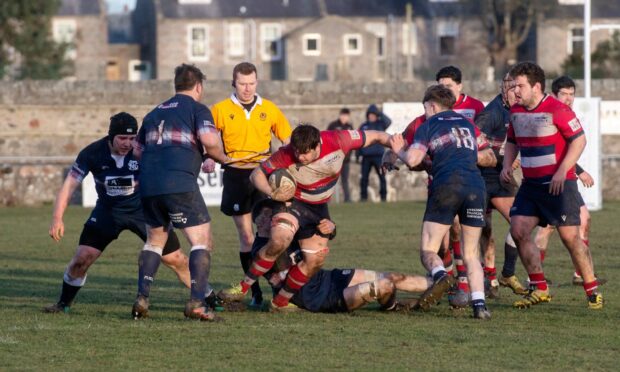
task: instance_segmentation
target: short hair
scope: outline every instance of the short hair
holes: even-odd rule
[[[314,149],[319,145],[321,140],[320,133],[319,129],[310,124],[304,124],[302,123],[295,128],[292,132],[290,142],[293,149],[300,154],[304,154]]]
[[[176,92],[183,91],[187,91],[193,89],[196,84],[202,84],[206,77],[199,68],[192,64],[193,65],[185,64],[185,63],[180,65],[175,68],[175,73],[174,84]]]
[[[546,91],[545,90],[545,75],[544,71],[540,66],[535,63],[531,62],[520,62],[511,68],[510,72],[510,76],[514,78],[518,76],[526,76],[529,84],[533,87],[536,83],[540,83],[542,92]]]
[[[564,75],[553,80],[551,89],[554,95],[557,95],[561,89],[567,88],[571,88],[576,89],[576,87],[575,83],[571,77]]]
[[[436,103],[445,108],[451,109],[457,100],[451,90],[439,84],[429,86],[424,94],[423,103],[432,102]]]
[[[339,113],[340,114],[350,114],[350,109],[349,109],[346,107],[345,107],[341,109]]]
[[[442,78],[450,78],[457,83],[460,84],[462,80],[462,75],[461,70],[454,66],[449,65],[451,66],[446,66],[442,68],[437,72],[436,76],[436,80],[437,82]]]
[[[255,65],[251,63],[247,62],[242,62],[238,64],[233,68],[232,79],[234,82],[238,73],[242,74],[243,75],[250,75],[254,72],[257,76],[257,69]]]

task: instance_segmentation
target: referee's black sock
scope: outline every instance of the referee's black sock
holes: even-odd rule
[[[239,256],[240,260],[244,273],[247,273],[252,263],[252,256],[251,252],[239,252]],[[252,284],[251,289],[253,298],[256,298],[257,301],[262,301],[262,291],[259,284],[258,280]]]
[[[66,306],[70,306],[74,300],[78,292],[81,288],[81,286],[75,286],[67,283],[67,282],[63,280],[62,288],[60,297],[59,302]]]
[[[502,270],[502,276],[507,278],[515,275],[516,266],[516,262],[518,257],[518,251],[516,247],[509,244],[505,242],[504,250],[505,254],[505,258]]]

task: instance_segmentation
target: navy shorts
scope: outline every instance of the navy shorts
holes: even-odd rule
[[[276,213],[285,212],[293,215],[297,218],[299,225],[299,229],[294,238],[301,240],[310,238],[314,235],[318,235],[326,238],[330,237],[321,233],[317,227],[322,219],[330,219],[327,203],[317,204],[311,204],[300,201],[294,198],[290,205],[287,206],[283,203],[281,203],[279,208],[273,212]]]
[[[330,276],[331,286],[328,294],[325,298],[321,306],[321,312],[345,312],[349,311],[344,296],[344,291],[349,285],[355,273],[355,269],[333,269]]]
[[[177,228],[184,228],[201,225],[210,222],[210,217],[202,195],[199,191],[143,197],[142,201],[146,223],[152,227],[169,226],[171,224]]]
[[[343,312],[349,311],[344,297],[344,291],[349,285],[355,273],[355,269],[334,269],[332,270],[319,270],[310,280],[307,284],[302,287],[299,293],[295,294],[291,300],[294,304],[312,312],[326,312],[330,313]]]
[[[459,220],[462,225],[477,227],[485,227],[484,215],[486,208],[486,192],[483,184],[479,187],[457,184],[448,184],[438,185],[434,183],[431,188],[427,202],[425,214],[423,220],[448,225],[452,225],[455,216],[459,215]]]
[[[221,204],[220,208],[223,213],[229,216],[243,215],[251,212],[254,204],[259,201],[267,197],[254,186],[250,180],[250,175],[254,169],[239,169],[230,167],[226,167],[223,174],[223,191]]]
[[[564,186],[564,191],[559,195],[550,195],[548,184],[536,184],[529,182],[523,182],[517,194],[510,212],[510,216],[527,216],[538,217],[540,226],[552,225],[553,226],[577,226],[581,224],[580,217],[580,206],[583,200],[578,191],[576,180],[566,180]]]
[[[484,177],[485,185],[487,196],[487,204],[490,209],[490,200],[495,198],[514,197],[518,191],[518,187],[512,184],[503,182],[497,177]]]
[[[79,245],[89,246],[103,252],[108,245],[119,236],[122,231],[129,230],[136,234],[141,240],[145,242],[147,237],[144,214],[142,209],[126,210],[116,210],[99,205],[97,205],[84,225],[79,241]],[[163,256],[181,249],[177,235],[171,231],[163,251]]]

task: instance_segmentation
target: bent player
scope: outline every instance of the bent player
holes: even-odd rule
[[[226,301],[241,301],[253,283],[273,266],[276,259],[288,248],[294,237],[299,240],[304,258],[302,263],[293,267],[288,273],[285,284],[271,302],[271,306],[274,311],[285,310],[291,297],[322,267],[329,250],[327,237],[316,229],[321,219],[329,218],[328,204],[338,180],[344,160],[351,151],[377,143],[387,146],[390,136],[384,132],[355,130],[345,131],[321,131],[309,124],[302,124],[293,130],[290,144],[281,148],[252,172],[251,179],[256,188],[278,201],[287,201],[292,198],[290,204],[275,214],[269,242],[259,251],[244,279],[237,286],[220,291],[219,297]],[[296,189],[289,186],[275,190],[269,185],[268,178],[276,169],[286,169],[296,181]]]
[[[111,117],[107,136],[92,143],[80,151],[57,196],[54,207],[52,222],[49,229],[49,236],[56,241],[60,241],[64,234],[63,215],[73,194],[89,172],[93,174],[98,198],[94,209],[84,225],[77,249],[64,274],[60,298],[57,303],[43,309],[49,313],[68,312],[78,292],[85,284],[89,267],[98,259],[109,244],[118,237],[123,230],[130,230],[145,242],[147,234],[138,185],[139,163],[133,155],[132,143],[136,135],[138,127],[136,119],[128,113],[122,112]],[[190,282],[187,257],[180,250],[180,245],[176,235],[173,231],[162,250],[162,262],[175,272],[180,281],[189,288]]]
[[[417,129],[412,145],[408,146],[401,135],[394,135],[390,141],[391,148],[407,166],[414,167],[420,164],[428,154],[432,160],[431,173],[433,180],[431,185],[422,227],[421,254],[422,263],[433,277],[433,286],[420,298],[420,308],[426,309],[439,300],[455,282],[454,278],[448,274],[438,253],[444,236],[449,230],[454,218],[458,215],[461,223],[464,246],[464,259],[471,291],[473,315],[479,319],[488,319],[492,314],[486,309],[482,267],[479,260],[479,241],[481,229],[484,225],[485,195],[484,183],[477,165],[479,155],[495,159],[490,148],[478,153],[476,135],[478,130],[470,121],[450,109],[454,104],[455,98],[449,89],[440,85],[433,85],[426,90],[423,101],[428,120]]]
[[[584,133],[579,121],[571,109],[554,98],[544,93],[545,85],[545,72],[535,63],[523,62],[514,66],[509,73],[516,81],[515,92],[517,103],[511,110],[503,168],[501,176],[505,182],[510,182],[512,175],[512,164],[520,152],[523,180],[510,212],[511,222],[510,232],[515,241],[530,280],[530,293],[521,300],[514,303],[515,307],[524,308],[551,300],[541,261],[540,252],[530,235],[537,225],[554,225],[570,255],[574,265],[582,273],[589,309],[603,309],[603,296],[598,291],[598,284],[587,247],[579,235],[580,216],[576,178],[574,167],[586,144]]]

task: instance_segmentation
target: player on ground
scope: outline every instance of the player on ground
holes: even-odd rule
[[[408,146],[401,135],[394,135],[390,141],[391,148],[407,166],[414,167],[421,163],[428,154],[432,161],[432,181],[422,229],[421,252],[422,263],[433,277],[433,286],[420,298],[420,306],[423,310],[438,301],[454,282],[454,278],[448,275],[441,259],[437,254],[445,235],[449,230],[454,219],[458,214],[462,227],[464,250],[464,259],[472,292],[472,305],[474,317],[480,319],[487,319],[491,316],[485,304],[483,273],[479,258],[479,241],[481,229],[484,225],[485,195],[484,184],[477,165],[479,157],[483,156],[495,160],[493,153],[489,150],[478,152],[476,139],[478,130],[470,121],[449,109],[454,105],[455,99],[450,89],[440,85],[433,85],[426,90],[423,102],[428,120],[417,129],[412,145]]]
[[[321,269],[292,297],[291,302],[300,308],[313,312],[327,312],[331,313],[351,311],[376,301],[380,304],[382,310],[395,310],[400,306],[396,299],[396,291],[417,292],[423,292],[432,284],[431,280],[423,276],[415,276],[391,272],[382,272],[360,269],[337,269],[325,270]],[[272,217],[274,208],[278,210],[278,203],[270,199],[265,199],[257,204],[252,213],[257,229],[253,251],[256,252],[268,242]],[[286,275],[293,265],[298,265],[303,257],[296,240],[285,253],[281,255],[272,269],[265,276],[276,293],[283,286]],[[321,221],[317,227],[320,232],[332,238],[335,234],[335,224],[327,218]]]
[[[145,241],[147,235],[137,179],[139,171],[138,161],[133,157],[133,143],[138,127],[136,119],[128,113],[122,112],[111,117],[107,136],[89,145],[79,153],[59,192],[54,206],[53,217],[48,234],[57,242],[64,236],[64,227],[63,216],[71,197],[89,172],[93,173],[98,198],[94,209],[84,225],[76,252],[65,271],[60,298],[56,304],[46,307],[43,311],[51,313],[68,312],[72,303],[78,292],[85,283],[88,269],[100,256],[109,244],[118,237],[122,231],[129,230]],[[176,235],[173,231],[162,250],[164,264],[174,270],[180,281],[189,287],[190,282],[187,258],[182,252]]]
[[[272,228],[269,241],[258,253],[244,279],[237,286],[220,291],[219,297],[226,301],[240,301],[254,282],[272,267],[275,261],[287,248],[295,236],[299,241],[305,259],[301,264],[293,267],[288,273],[285,284],[271,302],[271,308],[275,311],[285,311],[295,307],[288,301],[322,266],[329,251],[327,237],[316,229],[322,219],[329,219],[328,204],[336,186],[344,160],[351,151],[377,143],[387,146],[390,136],[384,132],[355,130],[347,131],[321,131],[308,124],[302,124],[293,130],[290,144],[280,149],[253,171],[251,178],[256,188],[278,201],[286,201],[294,197],[291,203],[274,215]],[[272,190],[267,179],[277,169],[285,169],[293,176],[297,183],[296,190],[288,187]]]
[[[499,297],[499,285],[511,288],[515,294],[524,295],[528,293],[515,275],[516,262],[519,255],[513,239],[508,232],[506,236],[504,247],[504,261],[501,278],[497,281],[495,265],[495,244],[492,234],[492,208],[496,209],[506,220],[510,222],[509,212],[514,200],[518,187],[514,181],[509,183],[501,182],[500,177],[502,166],[507,129],[509,121],[509,109],[516,101],[514,93],[514,80],[507,74],[504,78],[500,87],[501,93],[492,100],[476,118],[475,123],[486,136],[498,160],[498,164],[494,167],[488,167],[480,168],[484,180],[487,193],[487,200],[486,227],[482,230],[481,246],[485,261],[485,276],[489,283],[489,297],[494,298]]]
[[[511,108],[503,168],[501,176],[505,182],[511,182],[513,169],[512,164],[520,152],[523,180],[510,212],[511,222],[510,232],[516,243],[519,253],[530,279],[530,293],[514,303],[515,307],[523,308],[551,300],[539,253],[531,235],[537,225],[554,225],[571,256],[574,266],[581,271],[584,281],[583,285],[590,309],[602,309],[604,299],[597,289],[598,285],[589,256],[589,250],[579,235],[580,216],[578,192],[574,167],[586,144],[586,140],[581,126],[573,111],[566,105],[545,93],[545,73],[539,66],[530,62],[522,62],[511,68],[510,75],[516,80],[515,92],[517,103]]]
[[[570,77],[566,76],[562,76],[555,79],[552,83],[552,92],[555,98],[572,108],[574,102],[576,85]],[[549,238],[555,229],[550,224],[545,227],[539,227],[534,241],[541,252],[541,261],[544,261],[546,251],[548,246]],[[586,245],[589,247],[590,214],[582,197],[580,200],[580,235]],[[576,163],[576,172],[579,179],[585,187],[593,187],[594,181],[590,174]],[[583,285],[583,278],[577,269],[573,274],[572,283],[575,285]]]
[[[254,65],[244,61],[234,67],[232,84],[235,90],[230,97],[214,105],[212,111],[215,126],[222,136],[225,153],[233,160],[224,167],[221,212],[232,217],[239,236],[240,248],[239,256],[244,273],[248,270],[252,260],[251,251],[254,235],[252,229],[251,212],[253,204],[267,196],[254,187],[250,180],[250,174],[260,163],[270,156],[272,134],[285,144],[289,142],[292,129],[286,118],[275,104],[257,94],[257,71]],[[259,282],[252,284],[252,307],[261,308],[263,300]]]
[[[199,102],[203,92],[204,75],[196,66],[183,64],[175,69],[175,96],[160,104],[145,117],[137,137],[136,155],[141,158],[142,169],[140,175],[141,192],[147,226],[148,237],[139,259],[138,295],[132,310],[134,318],[147,316],[149,290],[159,266],[163,247],[168,235],[170,222],[176,228],[182,229],[191,246],[189,264],[191,279],[191,294],[184,311],[185,317],[203,320],[215,320],[215,314],[206,306],[205,299],[208,292],[208,279],[211,261],[210,253],[213,247],[209,215],[203,198],[198,188],[197,180],[204,154],[221,163],[226,163],[229,159],[224,153],[219,135],[213,124],[213,119],[208,108]]]

